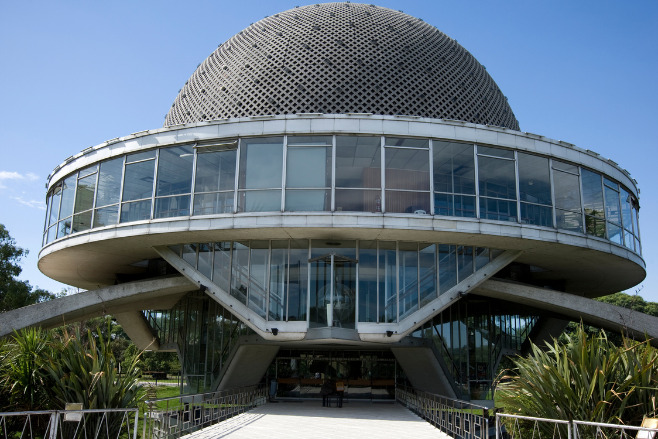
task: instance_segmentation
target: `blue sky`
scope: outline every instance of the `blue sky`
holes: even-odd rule
[[[0,219],[20,246],[31,252],[23,261],[22,278],[37,286],[58,292],[66,287],[43,276],[36,267],[45,210],[45,184],[47,175],[63,160],[85,148],[133,132],[161,127],[166,113],[181,87],[194,70],[217,46],[253,22],[303,3],[298,1],[125,1],[5,1],[0,1],[0,82],[2,86],[0,115]],[[521,1],[380,1],[375,4],[403,11],[428,22],[455,39],[484,64],[510,102],[523,130],[572,143],[610,158],[629,170],[641,187],[640,225],[648,277],[636,289],[647,300],[658,301],[658,228],[651,226],[658,214],[658,137],[654,131],[658,126],[658,3],[654,0],[614,1],[525,0]]]

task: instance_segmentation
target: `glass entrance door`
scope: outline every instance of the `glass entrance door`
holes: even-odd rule
[[[332,252],[309,260],[311,267],[310,312],[310,327],[337,327],[354,329],[356,306],[356,269],[357,261]]]

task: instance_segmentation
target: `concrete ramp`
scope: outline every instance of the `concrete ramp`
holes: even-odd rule
[[[391,350],[414,388],[420,389],[430,393],[456,398],[456,395],[432,349],[428,347],[393,347]]]
[[[651,338],[651,345],[658,347],[658,317],[652,316],[625,308],[562,292],[496,280],[487,280],[475,289],[473,293],[478,295],[485,296],[527,305],[554,312],[576,321],[581,320],[585,323],[614,332],[622,332],[631,335],[636,339],[645,340],[645,335]]]
[[[226,370],[223,374],[217,390],[245,387],[258,384],[264,375],[268,367],[274,359],[279,349],[279,345],[267,344],[240,344],[235,349]]]

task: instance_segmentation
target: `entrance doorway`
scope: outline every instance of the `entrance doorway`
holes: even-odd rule
[[[357,260],[331,252],[308,260],[312,269],[310,275],[311,280],[310,291],[310,327],[335,327],[355,329],[356,303],[356,280]]]

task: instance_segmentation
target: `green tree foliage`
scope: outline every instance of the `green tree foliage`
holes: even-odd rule
[[[532,344],[530,356],[514,358],[515,368],[498,387],[497,399],[507,413],[537,417],[568,420],[585,420],[597,422],[639,425],[644,416],[653,417],[658,415],[656,410],[658,390],[658,350],[650,346],[648,341],[640,342],[624,339],[622,346],[617,346],[608,340],[605,333],[589,334],[580,324],[575,332],[565,336],[565,341],[555,340],[544,349]]]
[[[3,312],[51,299],[56,296],[42,289],[35,289],[26,281],[21,281],[17,279],[22,270],[19,264],[21,258],[27,255],[27,250],[17,247],[15,241],[10,235],[4,225],[0,224],[0,312]]]
[[[640,295],[631,295],[624,293],[616,293],[611,295],[601,297],[596,299],[596,300],[607,303],[630,309],[647,314],[658,317],[658,303],[645,301]]]

